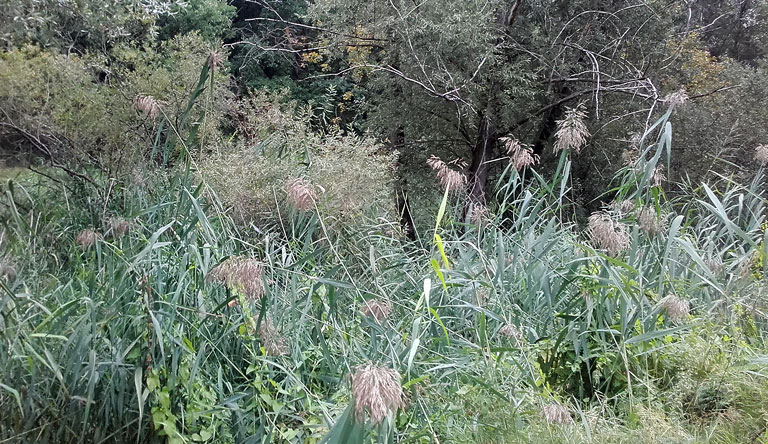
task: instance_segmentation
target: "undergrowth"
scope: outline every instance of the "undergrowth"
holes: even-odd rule
[[[356,214],[356,224],[332,224],[321,206],[297,205],[282,187],[273,191],[282,222],[260,229],[242,229],[190,155],[137,182],[110,182],[105,199],[97,199],[84,188],[63,187],[49,178],[22,177],[4,182],[2,200],[2,296],[0,300],[0,442],[275,442],[279,443],[436,442],[765,442],[768,413],[765,274],[768,269],[762,175],[746,187],[724,179],[670,199],[651,179],[672,141],[667,112],[646,134],[646,152],[616,175],[613,205],[581,225],[568,217],[570,161],[565,151],[553,180],[508,168],[495,186],[500,205],[477,218],[463,218],[463,197],[446,191],[433,229],[415,241],[405,239],[390,218]],[[382,369],[377,377],[355,389],[363,368]],[[396,375],[397,383],[384,394],[383,375]],[[383,399],[385,411],[377,419],[372,398]],[[311,182],[298,192],[315,203]]]

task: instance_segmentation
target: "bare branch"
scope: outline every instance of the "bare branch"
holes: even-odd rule
[[[335,35],[359,40],[388,42],[390,40],[371,37],[364,37],[357,35],[353,35],[337,32],[329,29],[281,19],[276,19],[260,17],[246,19],[246,21],[262,21],[280,23],[295,27],[323,32]]]
[[[52,167],[60,169],[70,175],[82,179],[96,187],[98,186],[95,181],[89,177],[77,172],[66,166],[57,162],[48,146],[37,137],[14,124],[7,122],[0,122],[0,125],[15,131],[29,141],[36,150],[45,156]]]

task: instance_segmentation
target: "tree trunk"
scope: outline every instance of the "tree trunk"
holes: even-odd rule
[[[416,240],[416,230],[414,221],[411,212],[407,192],[407,178],[398,172],[402,170],[400,166],[403,162],[402,158],[398,156],[398,168],[397,181],[395,187],[395,202],[399,217],[399,221],[400,225],[408,239],[412,240]],[[405,141],[405,135],[402,127],[397,127],[390,137],[391,150],[395,150],[403,145]]]
[[[549,140],[555,132],[557,125],[557,120],[562,117],[565,104],[561,103],[551,107],[542,117],[542,123],[533,142],[533,153],[540,156],[544,155],[544,148]],[[557,83],[554,87],[554,96],[551,102],[557,103],[560,99],[569,95],[571,91],[566,85]]]
[[[400,224],[406,237],[411,240],[416,240],[416,234],[415,225],[411,214],[410,207],[406,191],[403,188],[399,187],[396,191],[396,203],[400,219]]]
[[[490,122],[488,118],[483,116],[481,122],[475,144],[471,151],[471,162],[469,166],[469,200],[465,209],[465,213],[469,205],[474,204],[486,205],[486,196],[485,189],[488,176],[488,162],[491,160],[498,135],[495,126]]]

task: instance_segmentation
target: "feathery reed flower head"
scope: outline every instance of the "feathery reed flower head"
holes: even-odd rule
[[[317,198],[317,194],[314,187],[307,180],[300,178],[297,178],[286,181],[284,188],[287,195],[288,201],[295,209],[301,212],[305,212],[310,210],[313,208]]]
[[[643,140],[644,133],[640,131],[635,131],[628,134],[628,141],[630,145],[629,150],[633,151],[637,153],[639,151],[641,143]]]
[[[144,113],[152,119],[156,119],[160,111],[160,107],[163,103],[156,100],[153,96],[149,95],[141,94],[137,94],[134,99],[133,104],[136,109],[141,112]]]
[[[287,342],[278,329],[274,325],[270,317],[264,317],[261,322],[259,328],[259,336],[266,353],[273,356],[279,356],[288,355],[289,349]]]
[[[630,148],[623,151],[621,155],[622,165],[631,165],[635,163],[639,158],[639,154],[638,150],[634,148]]]
[[[590,237],[600,248],[605,250],[609,255],[615,256],[627,249],[631,241],[629,233],[626,225],[616,221],[607,212],[601,211],[596,211],[588,218],[588,232]]]
[[[649,182],[651,186],[659,187],[667,179],[664,170],[664,166],[660,164],[657,164],[652,174]]]
[[[442,160],[435,156],[431,156],[427,161],[427,164],[435,171],[440,182],[443,188],[449,192],[463,189],[467,184],[467,179],[466,175],[452,168]],[[466,165],[457,159],[451,162],[451,164],[461,167]]]
[[[623,216],[625,216],[630,213],[635,209],[635,202],[631,200],[622,200],[618,201],[613,201],[611,204],[611,208],[615,211],[619,213]]]
[[[765,166],[768,162],[768,144],[760,144],[755,149],[755,153],[754,158],[761,166]]]
[[[641,208],[637,214],[637,219],[639,227],[650,236],[654,236],[663,232],[666,228],[666,218],[661,215],[657,215],[655,208],[648,206]]]
[[[564,425],[572,423],[571,413],[569,409],[556,401],[553,401],[542,408],[541,414],[548,424],[555,424]]]
[[[123,236],[135,227],[135,224],[132,222],[123,218],[117,217],[111,217],[106,219],[106,225],[108,228],[108,233],[114,238],[121,237]]]
[[[373,317],[379,324],[390,315],[393,308],[391,302],[385,299],[378,298],[366,300],[362,310],[362,315],[369,317]]]
[[[243,295],[251,299],[258,299],[263,295],[264,291],[262,282],[263,268],[263,264],[256,259],[243,257],[234,257],[228,259],[215,267],[210,271],[206,279],[211,282],[224,284],[232,290],[242,291]]]
[[[87,249],[94,245],[98,241],[103,240],[103,235],[91,228],[89,228],[82,231],[77,235],[75,240],[78,245],[83,249]]]
[[[519,171],[523,169],[539,162],[540,157],[533,153],[533,148],[524,145],[510,134],[510,135],[500,138],[499,140],[505,147],[511,163],[515,169]]]
[[[216,51],[212,51],[209,55],[207,62],[209,67],[211,71],[214,71],[220,67],[223,61],[223,57],[220,53]]]
[[[724,268],[724,264],[722,262],[719,258],[709,258],[704,261],[704,263],[710,271],[714,274],[718,274],[722,272]]]
[[[12,280],[17,276],[16,268],[12,260],[7,256],[3,257],[0,257],[0,279],[3,279],[7,282]]]
[[[507,323],[499,330],[499,334],[510,340],[518,346],[522,344],[524,339],[522,331],[518,327],[511,323]]]
[[[557,153],[564,149],[571,149],[578,154],[585,145],[590,134],[585,123],[586,114],[581,106],[567,109],[564,119],[556,121],[558,130],[555,134],[556,140],[554,146],[554,152]]]
[[[475,294],[476,304],[481,307],[485,305],[486,301],[490,298],[490,293],[488,289],[484,287],[481,288],[477,289],[476,288]]]
[[[398,408],[404,408],[404,396],[400,382],[401,376],[396,370],[383,366],[376,366],[369,362],[356,368],[352,376],[352,391],[354,399],[354,409],[356,420],[364,423],[366,411],[373,424],[380,424],[388,415],[396,412]]]
[[[663,99],[665,103],[669,104],[671,106],[679,106],[684,104],[688,101],[689,97],[685,89],[681,89],[677,91],[669,94]]]
[[[472,204],[468,214],[469,221],[473,224],[478,226],[482,225],[490,219],[490,210],[486,206],[479,203]]]
[[[752,273],[752,270],[754,263],[753,261],[754,257],[749,257],[745,260],[740,260],[737,265],[734,269],[734,272],[738,277],[743,278],[749,277]]]
[[[690,311],[690,306],[689,302],[674,295],[668,295],[662,299],[660,303],[667,314],[669,319],[673,321],[678,321],[687,317]]]

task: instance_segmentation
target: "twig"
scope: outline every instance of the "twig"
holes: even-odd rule
[[[346,34],[315,26],[294,22],[282,19],[276,19],[260,17],[246,19],[246,21],[263,21],[279,23],[306,29],[329,33],[334,35],[361,40],[387,42],[390,40],[371,37],[363,37],[355,35]]]
[[[689,100],[694,100],[700,98],[705,97],[721,92],[741,87],[743,85],[739,84],[738,85],[724,86],[718,88],[706,93],[698,94],[697,95],[689,96]]]
[[[40,139],[21,128],[11,123],[5,122],[0,122],[0,125],[7,127],[16,131],[31,143],[34,148],[45,156],[49,162],[51,166],[63,170],[68,174],[86,181],[98,189],[96,182],[92,179],[81,173],[75,171],[66,166],[55,161],[52,153],[46,144],[41,141]]]

